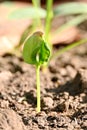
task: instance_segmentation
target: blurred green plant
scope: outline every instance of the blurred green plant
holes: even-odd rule
[[[34,19],[41,17],[39,18],[45,18],[46,16],[46,11],[45,10],[41,8],[37,8],[32,6],[29,7],[23,8],[22,9],[18,9],[12,12],[9,17],[12,19],[15,19],[13,18],[18,19],[23,19],[27,18]],[[36,14],[38,14],[38,17],[37,16]]]
[[[53,55],[51,56],[53,57],[50,57],[55,59],[62,54],[67,51],[69,51],[69,50],[74,48],[82,44],[87,42],[87,38],[83,39],[82,39],[76,42],[74,42],[74,43],[67,46],[59,50]]]
[[[47,0],[46,6],[48,7],[46,7],[47,11],[46,19],[45,28],[45,38],[49,44],[49,36],[51,27],[51,23],[53,16],[53,0],[49,0],[51,1]]]
[[[57,6],[54,9],[53,6],[53,0],[47,0],[46,3],[46,10],[41,8],[41,1],[39,0],[32,0],[33,6],[30,6],[26,8],[16,10],[12,12],[9,16],[9,18],[14,19],[20,19],[29,18],[33,20],[32,24],[28,27],[27,27],[22,35],[19,43],[17,47],[16,45],[16,49],[20,48],[29,34],[33,33],[36,30],[38,30],[38,28],[43,28],[43,32],[45,32],[45,38],[47,42],[50,46],[50,48],[52,44],[50,44],[50,36],[49,38],[50,34],[52,36],[50,32],[51,28],[51,23],[53,18],[54,19],[56,17],[62,16],[66,16],[70,15],[74,16],[71,20],[65,23],[55,30],[54,34],[58,34],[66,29],[70,27],[77,26],[83,22],[83,21],[87,20],[87,5],[86,3],[74,2],[67,3],[61,4]],[[41,19],[44,18],[45,20],[45,25],[44,28],[41,20]],[[84,44],[84,39],[83,42]]]
[[[57,5],[55,9],[54,7],[54,12],[55,16],[59,16],[64,15],[62,16],[69,15],[82,14],[87,14],[87,4],[82,2],[67,2],[69,3],[60,4],[58,7]]]

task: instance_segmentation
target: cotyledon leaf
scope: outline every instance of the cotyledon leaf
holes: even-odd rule
[[[46,10],[41,8],[36,8],[32,6],[28,6],[30,7],[27,7],[16,9],[9,14],[8,18],[11,19],[22,19],[29,18],[34,19],[38,17],[43,18],[47,17],[46,16]]]
[[[49,47],[48,47],[46,42],[44,41],[42,37],[43,33],[39,31],[37,32],[36,32],[25,40],[24,45],[23,51],[23,55],[24,61],[28,63],[29,64],[40,65],[46,63],[44,62],[48,62],[50,55],[50,51]]]
[[[69,3],[64,3],[59,5],[55,7],[53,11],[54,11],[54,16],[68,15],[81,14],[87,14],[87,3],[79,2],[67,2]]]

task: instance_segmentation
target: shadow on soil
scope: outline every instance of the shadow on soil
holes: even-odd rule
[[[73,80],[66,82],[66,84],[58,86],[58,88],[48,89],[45,90],[48,92],[54,93],[58,94],[62,92],[67,92],[70,94],[68,95],[74,96],[79,94],[83,92],[84,90],[81,79],[81,76],[78,72],[77,74]]]

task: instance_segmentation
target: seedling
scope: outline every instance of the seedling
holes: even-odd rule
[[[39,72],[40,74],[40,69],[41,65],[42,65],[48,62],[50,55],[50,50],[43,38],[43,33],[39,31],[37,32],[36,32],[26,39],[24,43],[23,54],[24,61],[29,64],[31,64],[36,66],[36,80],[37,84],[36,82],[37,86],[37,112],[40,112],[41,107],[40,102],[40,76]]]

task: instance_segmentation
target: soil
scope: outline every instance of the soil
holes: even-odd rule
[[[23,62],[23,60],[12,55],[5,54],[4,56],[0,57],[0,130],[87,130],[87,44],[84,44],[67,52],[57,58],[52,60],[49,64],[48,69],[43,71],[42,68],[40,72],[41,84],[41,112],[39,113],[36,112],[36,80],[35,67],[27,64]]]

